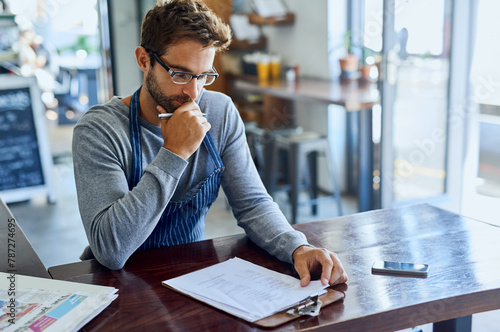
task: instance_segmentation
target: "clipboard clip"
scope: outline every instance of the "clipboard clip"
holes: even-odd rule
[[[289,309],[286,313],[291,316],[304,315],[315,316],[319,315],[320,310],[322,303],[319,299],[319,295],[311,296],[300,302],[295,306]]]

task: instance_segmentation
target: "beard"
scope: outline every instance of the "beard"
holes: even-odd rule
[[[165,109],[167,113],[173,113],[178,107],[174,105],[174,101],[178,101],[185,102],[191,101],[191,98],[185,94],[179,95],[168,96],[163,93],[160,88],[155,75],[152,71],[151,67],[146,77],[146,88],[154,101]]]

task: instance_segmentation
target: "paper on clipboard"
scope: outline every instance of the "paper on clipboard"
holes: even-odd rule
[[[301,287],[298,279],[276,272],[235,257],[224,262],[175,278],[163,281],[163,285],[199,300],[250,322],[258,321],[289,308],[307,298],[325,292],[326,286],[322,285],[320,281],[313,281],[306,287]]]

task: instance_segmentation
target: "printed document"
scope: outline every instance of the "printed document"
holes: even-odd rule
[[[0,273],[0,332],[25,331],[39,332],[62,331],[77,331],[109,305],[117,296],[117,289],[110,287],[91,285],[18,275],[14,274]]]
[[[289,308],[310,296],[324,293],[327,286],[322,285],[320,281],[312,281],[307,287],[301,287],[299,279],[276,272],[235,257],[224,262],[175,278],[163,281],[162,284],[250,322],[253,322]]]

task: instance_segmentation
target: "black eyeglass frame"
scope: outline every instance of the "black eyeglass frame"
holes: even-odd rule
[[[149,53],[153,56],[158,63],[170,74],[173,83],[183,85],[187,84],[191,82],[193,78],[199,79],[200,77],[207,76],[215,77],[213,81],[207,84],[203,84],[203,86],[207,86],[212,84],[219,76],[214,66],[212,66],[212,71],[213,69],[214,73],[208,73],[197,75],[195,75],[191,73],[180,71],[174,71],[167,66],[160,58],[155,52],[150,51]],[[190,80],[183,83],[174,81],[174,75],[176,75],[177,74],[183,74],[192,76]]]

